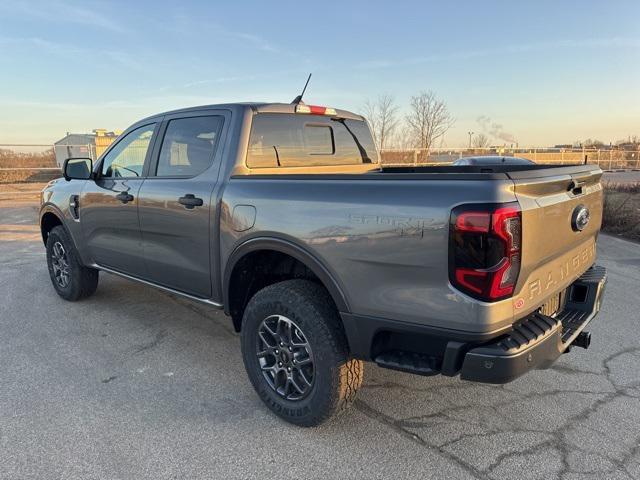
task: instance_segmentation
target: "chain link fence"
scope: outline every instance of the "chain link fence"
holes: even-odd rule
[[[541,164],[595,164],[606,171],[625,169],[640,170],[640,150],[632,150],[609,148],[604,149],[534,148],[509,149],[505,148],[455,148],[441,149],[386,149],[380,152],[382,165],[401,166],[443,165],[450,164],[463,157],[488,155],[515,156],[528,159]],[[0,144],[0,184],[21,183],[42,183],[60,176],[60,169],[65,157],[89,157],[95,160],[98,155],[95,145],[88,144],[72,145],[28,144]]]
[[[510,156],[525,158],[540,164],[595,164],[604,170],[627,169],[640,169],[640,150],[627,150],[610,148],[602,149],[579,148],[575,149],[565,148],[520,148],[516,149],[498,148],[452,148],[448,149],[385,149],[380,152],[381,161],[383,165],[396,166],[446,165],[464,157],[489,155]]]
[[[90,144],[70,145],[35,144],[0,144],[0,184],[17,183],[36,183],[45,182],[60,176],[60,170],[64,159],[71,157],[88,157],[95,160],[96,156],[95,146]]]

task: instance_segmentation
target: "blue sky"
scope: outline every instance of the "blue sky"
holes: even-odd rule
[[[176,1],[97,2],[62,0],[35,2],[4,0],[0,6],[0,142],[53,142],[68,131],[83,132],[95,128],[122,129],[143,116],[179,107],[230,101],[290,101],[300,90],[308,72],[314,73],[305,101],[358,111],[367,99],[388,92],[405,109],[411,95],[430,88],[447,103],[457,122],[444,139],[445,146],[463,146],[468,140],[466,131],[483,131],[478,118],[484,115],[515,136],[521,145],[549,145],[593,137],[609,142],[640,132],[640,1],[504,1],[408,2],[396,1],[250,2]]]

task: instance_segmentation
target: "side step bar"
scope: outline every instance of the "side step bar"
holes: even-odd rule
[[[429,376],[436,375],[440,373],[441,362],[438,358],[424,354],[396,350],[385,352],[377,356],[374,360],[377,365],[381,367],[425,376]]]

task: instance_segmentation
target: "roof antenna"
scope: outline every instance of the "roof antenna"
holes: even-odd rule
[[[311,72],[308,77],[304,87],[301,94],[296,97],[295,98],[291,103],[296,105],[305,102],[302,102],[302,99],[310,80],[310,79],[312,75]]]

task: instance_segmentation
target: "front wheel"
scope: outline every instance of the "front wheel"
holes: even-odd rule
[[[288,280],[267,287],[256,293],[247,306],[244,314],[242,328],[242,350],[244,363],[250,380],[261,399],[272,411],[285,420],[300,426],[315,426],[326,420],[349,404],[355,397],[363,378],[363,362],[349,357],[347,343],[337,312],[329,295],[322,286],[306,280]]]
[[[57,293],[66,300],[73,301],[88,297],[97,290],[99,274],[98,270],[83,266],[72,240],[62,226],[57,226],[52,229],[47,238],[46,247],[47,264],[52,284]]]

